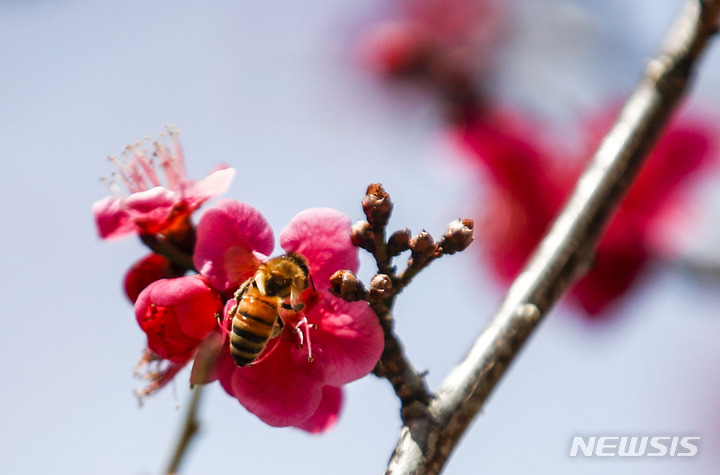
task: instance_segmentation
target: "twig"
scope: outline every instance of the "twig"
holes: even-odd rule
[[[417,419],[422,416],[434,396],[428,391],[423,375],[417,371],[406,357],[400,340],[395,333],[392,309],[396,297],[420,271],[437,258],[465,250],[473,240],[473,221],[469,219],[457,220],[450,223],[447,230],[437,244],[426,230],[413,237],[408,229],[397,230],[386,242],[386,229],[393,207],[392,200],[381,184],[375,183],[368,186],[362,205],[368,221],[360,221],[352,227],[351,240],[355,246],[365,249],[374,256],[378,267],[378,273],[370,281],[369,292],[351,271],[339,270],[330,279],[332,294],[351,302],[362,300],[367,301],[379,319],[384,335],[384,347],[382,355],[373,372],[376,376],[388,379],[401,402],[401,417],[404,422]],[[392,259],[407,250],[411,251],[407,266],[398,276],[392,263]]]
[[[346,284],[351,280],[356,288],[353,298],[362,296],[366,299],[378,317],[384,336],[384,347],[382,355],[373,372],[376,376],[388,379],[401,402],[401,417],[403,421],[411,419],[416,416],[415,412],[425,410],[431,397],[424,380],[406,357],[401,343],[394,332],[394,322],[391,311],[395,298],[403,286],[392,265],[392,256],[386,240],[386,227],[393,208],[392,200],[381,184],[374,183],[368,186],[362,205],[368,222],[359,222],[353,229],[352,240],[356,245],[369,251],[375,258],[378,268],[378,274],[371,280],[369,292],[359,289],[363,286],[355,277],[345,276]],[[420,255],[412,246],[409,231],[404,230],[393,234],[393,254],[398,254],[404,250],[412,249],[413,256],[423,256],[423,266],[430,261],[429,255],[435,251],[423,245]],[[336,294],[348,299],[349,295],[341,291]]]
[[[570,201],[536,251],[535,255],[512,286],[496,315],[479,337],[465,359],[447,377],[426,411],[419,411],[415,419],[406,420],[387,470],[388,474],[435,474],[440,472],[453,449],[537,324],[575,280],[587,270],[598,242],[612,214],[644,162],[645,156],[668,119],[685,89],[694,65],[709,39],[716,31],[720,12],[720,0],[690,0],[667,38],[661,53],[649,63],[643,78],[624,108],[618,121],[602,143],[589,167],[580,179]]]
[[[192,390],[192,394],[185,417],[185,421],[181,429],[176,445],[165,473],[169,475],[177,474],[183,459],[190,444],[198,432],[200,425],[197,415],[202,394],[207,380],[216,362],[223,339],[217,333],[213,333],[202,342],[196,354],[191,376],[191,384],[196,385]]]
[[[197,385],[192,391],[192,396],[187,411],[184,423],[174,451],[166,471],[168,475],[177,474],[184,456],[192,440],[199,430],[199,424],[197,414],[204,385]]]

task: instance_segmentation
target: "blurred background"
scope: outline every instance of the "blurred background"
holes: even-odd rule
[[[390,0],[282,2],[213,1],[189,2],[3,0],[0,4],[0,125],[3,256],[0,350],[3,414],[0,430],[0,464],[3,473],[68,473],[148,474],[163,471],[178,434],[188,396],[187,371],[140,409],[132,392],[143,384],[131,374],[146,341],[121,287],[125,270],[146,252],[137,238],[105,243],[98,238],[89,206],[109,193],[98,179],[113,172],[107,156],[171,123],[180,129],[189,175],[199,179],[221,161],[238,169],[227,197],[245,201],[261,210],[278,234],[295,214],[309,207],[326,206],[341,210],[354,221],[363,218],[360,201],[369,182],[382,182],[396,203],[389,229],[426,230],[438,238],[454,218],[480,216],[485,179],[448,138],[446,111],[433,92],[412,82],[394,81],[369,55],[366,39],[382,21],[407,15],[407,4]],[[444,473],[619,473],[627,474],[716,473],[720,457],[720,382],[716,376],[720,355],[720,282],[657,260],[645,266],[631,291],[611,307],[608,318],[588,320],[573,305],[561,305],[548,316],[500,384],[450,460]],[[514,0],[479,18],[490,23],[487,44],[493,58],[477,67],[485,95],[542,118],[572,145],[577,114],[621,100],[630,92],[683,3],[679,1]],[[215,385],[208,389],[201,408],[202,429],[189,454],[182,473],[383,473],[400,431],[399,404],[387,381],[370,376],[347,386],[344,411],[336,427],[320,436],[266,426]],[[397,330],[409,356],[435,390],[451,368],[460,360],[502,300],[504,288],[481,257],[484,242],[479,238],[467,252],[439,260],[424,271],[396,301]],[[574,435],[701,436],[696,457],[572,458],[567,455]],[[696,194],[693,209],[703,216],[694,241],[676,255],[694,255],[711,267],[720,259],[717,197],[704,190]],[[719,112],[720,45],[712,45],[702,64],[689,104],[705,113]],[[360,275],[366,282],[373,273],[370,259],[363,257]],[[702,190],[713,189],[718,177],[707,175]]]

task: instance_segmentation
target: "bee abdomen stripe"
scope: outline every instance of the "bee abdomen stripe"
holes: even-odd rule
[[[238,366],[246,366],[253,362],[256,358],[256,355],[254,355],[250,358],[234,353],[233,356],[235,361]]]
[[[268,336],[266,335],[258,334],[253,332],[237,326],[233,326],[233,333],[238,336],[251,342],[256,343],[262,343],[268,340]]]
[[[254,343],[242,340],[238,341],[233,339],[231,342],[231,349],[233,353],[240,354],[244,354],[250,356],[256,356],[266,347],[265,342],[259,343]]]
[[[263,318],[251,314],[246,312],[239,312],[241,313],[239,314],[248,319],[266,326],[271,327],[275,324],[275,319],[271,322],[269,322]],[[274,314],[273,317],[275,317]]]

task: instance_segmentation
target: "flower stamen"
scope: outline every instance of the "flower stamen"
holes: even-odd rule
[[[317,329],[317,324],[310,324],[304,315],[294,327],[293,330],[297,337],[299,341],[297,347],[303,349],[305,341],[307,342],[308,356],[308,362],[313,362],[312,349],[311,341],[309,331],[311,329]]]
[[[143,388],[134,390],[134,392],[138,400],[138,405],[142,406],[145,400],[172,380],[179,371],[184,367],[186,363],[174,363],[163,359],[149,349],[146,349],[135,368],[135,376],[150,382]]]

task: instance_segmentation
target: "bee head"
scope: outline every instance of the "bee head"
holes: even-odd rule
[[[274,296],[282,298],[287,298],[294,292],[305,289],[309,287],[308,278],[308,269],[306,261],[302,256],[292,253],[287,254],[270,260],[264,265],[263,280],[264,293],[269,296]]]

